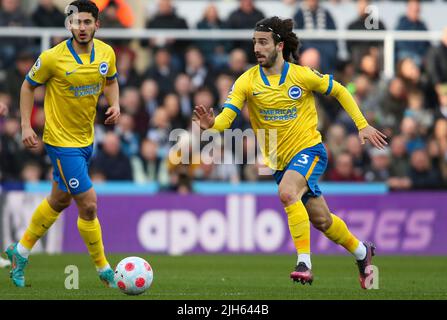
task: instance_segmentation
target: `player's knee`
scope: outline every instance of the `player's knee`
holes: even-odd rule
[[[290,188],[281,188],[280,186],[279,191],[279,197],[281,201],[284,206],[288,206],[296,202],[298,198],[297,197],[296,192],[295,192]]]
[[[332,220],[330,216],[324,215],[320,215],[322,216],[315,217],[311,219],[311,222],[314,227],[319,230],[323,232],[325,232],[328,230],[332,223]]]
[[[97,210],[97,206],[96,202],[87,202],[89,203],[84,203],[79,206],[79,213],[81,217],[82,218],[88,220],[93,220],[96,216]]]
[[[71,202],[71,197],[63,197],[57,198],[53,197],[49,197],[48,200],[48,202],[53,209],[58,212],[59,212],[65,209],[70,206]]]

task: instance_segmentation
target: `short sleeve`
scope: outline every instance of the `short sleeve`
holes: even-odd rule
[[[53,71],[54,60],[50,56],[49,52],[43,52],[36,61],[32,68],[27,74],[26,79],[31,85],[35,86],[39,86],[44,84],[52,77]]]
[[[333,86],[333,75],[326,74],[322,74],[315,70],[305,66],[304,70],[305,70],[304,74],[305,78],[304,80],[307,87],[307,89],[327,95],[331,93]]]
[[[239,115],[244,105],[246,100],[247,94],[246,94],[249,82],[245,74],[243,74],[235,81],[223,106],[225,108],[229,108],[236,112]]]
[[[109,68],[106,76],[107,80],[112,80],[116,78],[118,76],[116,64],[116,58],[114,50],[111,47],[110,49],[110,53]]]

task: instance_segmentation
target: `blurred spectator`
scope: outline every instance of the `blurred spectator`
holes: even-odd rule
[[[53,0],[39,0],[38,5],[32,14],[32,20],[35,26],[42,27],[64,27],[65,20],[65,16],[55,5]]]
[[[396,60],[398,61],[405,58],[411,58],[418,66],[422,66],[424,57],[426,53],[430,46],[430,41],[396,41]],[[415,31],[427,31],[427,28],[425,24],[420,18],[420,4],[419,0],[409,0],[407,3],[407,10],[406,15],[400,18],[397,25],[396,30]]]
[[[341,153],[345,150],[346,136],[346,131],[345,127],[340,124],[334,124],[329,127],[326,137],[327,145],[331,155],[335,158]]]
[[[166,161],[161,161],[158,157],[158,147],[157,143],[149,139],[144,139],[141,144],[138,161],[132,160],[133,167],[135,179],[136,182],[144,183],[145,182],[157,182],[164,186],[168,184],[168,176],[166,164]]]
[[[134,120],[132,116],[123,112],[120,117],[116,126],[115,127],[114,131],[120,139],[122,152],[129,158],[138,154],[139,150],[139,139],[138,135],[134,131]]]
[[[37,144],[34,148],[30,149],[23,148],[19,152],[17,158],[20,168],[22,178],[23,176],[23,170],[26,168],[27,164],[32,163],[39,167],[39,180],[44,179],[46,171],[51,167],[51,163],[49,159],[46,155],[44,144],[41,139],[37,139]]]
[[[249,67],[247,55],[245,51],[241,49],[235,48],[237,49],[234,49],[230,52],[228,66],[221,71],[222,72],[230,74],[236,79],[246,71]]]
[[[370,11],[368,11],[368,7],[370,4],[370,0],[359,0],[357,3],[358,14],[358,18],[349,24],[347,28],[349,30],[374,31],[375,30],[386,30],[385,26],[380,19],[370,19]],[[374,51],[378,51],[380,53],[380,57],[382,56],[383,46],[382,41],[358,41],[352,40],[347,42],[347,47],[350,54],[355,67],[358,69],[360,65],[361,58],[365,55],[370,54]]]
[[[213,83],[212,75],[205,63],[205,60],[203,56],[201,51],[196,47],[190,47],[186,50],[185,57],[185,73],[190,77],[191,81],[192,89],[194,90],[208,83]]]
[[[434,138],[436,142],[439,149],[439,153],[440,167],[441,168],[444,179],[447,180],[447,119],[438,119],[438,120],[435,125],[434,132]]]
[[[425,149],[419,149],[412,153],[410,162],[411,164],[409,174],[412,189],[439,189],[443,187],[443,183],[441,174],[438,168],[432,167],[432,165],[428,154]]]
[[[407,152],[406,143],[406,138],[402,135],[397,135],[392,138],[390,145],[391,150],[391,154],[390,177],[397,177],[401,178],[407,176],[409,169],[409,157]]]
[[[97,1],[99,2],[103,2],[100,11],[99,19],[101,28],[122,28],[131,27],[133,24],[133,13],[131,7],[123,0],[108,0],[106,1]],[[129,39],[108,39],[108,43],[113,46],[116,51],[117,47],[128,48],[130,41]]]
[[[18,181],[20,177],[20,151],[22,147],[20,125],[19,120],[15,118],[6,118],[3,128],[3,131],[0,136],[0,151],[1,155],[0,160],[0,167],[1,179],[3,182],[12,181]]]
[[[367,54],[362,57],[360,61],[360,72],[368,77],[370,81],[374,83],[378,81],[380,76],[380,69],[379,69],[377,56],[376,56],[372,54]]]
[[[8,105],[4,103],[1,100],[0,103],[0,117],[5,116],[8,114],[9,110],[9,109]]]
[[[20,0],[1,0],[0,15],[0,27],[28,27],[32,25],[31,21],[22,10]],[[0,48],[0,68],[10,66],[13,62],[18,51],[22,50],[28,46],[32,45],[32,40],[29,38],[19,38],[10,37],[6,38],[0,38],[1,45]]]
[[[388,135],[394,134],[398,132],[400,123],[403,117],[404,112],[407,104],[407,95],[405,86],[403,80],[399,78],[394,78],[389,82],[388,90],[385,94],[380,104],[381,108],[381,120],[382,126],[391,130],[386,133]]]
[[[135,53],[131,49],[127,47],[119,50],[116,56],[117,61],[116,62],[117,67],[117,71],[119,75],[117,78],[121,89],[122,89],[128,86],[135,87],[139,87],[141,84],[140,77],[137,72],[134,66],[135,58]]]
[[[300,7],[294,16],[295,26],[296,29],[303,29],[308,31],[323,30],[336,30],[335,22],[329,11],[320,6],[319,0],[305,0]],[[317,41],[311,40],[303,41],[303,45],[302,49],[303,51],[309,48],[315,48],[320,52],[321,60],[321,70],[325,73],[331,73],[335,68],[337,60],[337,55],[338,49],[337,42],[333,40],[323,40]]]
[[[191,78],[186,74],[182,73],[177,76],[175,80],[175,93],[179,96],[180,109],[181,113],[184,118],[190,118],[192,114],[193,106],[192,97],[193,87],[192,89]]]
[[[309,67],[316,70],[320,70],[320,54],[318,50],[314,48],[308,48],[301,53],[299,59],[299,63],[300,65]]]
[[[357,134],[350,134],[346,139],[346,150],[352,157],[354,169],[356,175],[363,175],[365,168],[368,168],[370,161],[369,156],[364,147],[361,145],[359,137]]]
[[[180,128],[185,129],[187,126],[187,122],[188,122],[182,115],[180,111],[180,105],[179,98],[175,93],[171,93],[167,95],[166,96],[163,102],[163,106],[166,110],[168,115],[171,128],[174,129]]]
[[[408,95],[408,106],[405,111],[404,115],[414,118],[418,124],[422,135],[427,135],[429,130],[433,124],[433,116],[431,112],[425,109],[423,92],[419,91],[411,91]]]
[[[193,99],[195,107],[196,106],[200,105],[209,106],[215,108],[216,108],[216,105],[214,97],[212,92],[209,88],[205,87],[202,87],[195,91]]]
[[[120,104],[122,108],[122,112],[131,115],[133,118],[136,132],[140,138],[144,138],[149,127],[149,116],[142,104],[142,100],[138,89],[133,87],[128,87],[122,91],[120,100]]]
[[[426,59],[427,63],[427,70],[428,76],[431,81],[431,83],[435,85],[438,90],[440,83],[447,83],[447,26],[443,31],[441,42],[438,47],[433,47],[429,52]]]
[[[146,22],[146,29],[189,29],[185,19],[178,16],[173,5],[171,0],[158,0],[158,9],[156,14]],[[189,41],[182,40],[168,39],[164,40],[160,38],[153,39],[150,39],[150,43],[151,47],[158,47],[156,48],[165,47],[173,55],[173,62],[176,68],[180,68],[183,63],[182,58],[185,49],[189,43]],[[142,44],[145,45],[144,41]]]
[[[390,175],[389,173],[390,165],[390,152],[388,148],[383,149],[379,149],[373,148],[370,152],[371,163],[369,167],[366,168],[365,173],[365,181],[372,182],[383,182],[387,181]]]
[[[130,28],[134,26],[134,15],[133,11],[131,7],[126,0],[93,0],[99,8],[100,12],[101,27],[109,28],[112,27],[121,27]]]
[[[19,109],[19,103],[20,93],[21,87],[26,76],[29,71],[33,65],[35,60],[33,55],[27,51],[21,51],[15,59],[15,63],[12,67],[7,70],[5,82],[3,85],[5,91],[11,95],[12,103],[10,109],[10,114],[16,116],[20,116]]]
[[[177,68],[173,66],[172,61],[172,57],[170,51],[166,48],[160,48],[156,50],[154,62],[152,66],[145,72],[145,77],[153,79],[157,82],[161,97],[165,95],[169,92],[173,91],[173,84],[177,75],[179,72]]]
[[[226,50],[228,46],[226,41],[218,40],[206,39],[208,40],[197,40],[196,43],[205,57],[208,63],[214,67],[214,68],[218,68],[225,64],[227,59]],[[206,6],[203,17],[197,24],[197,29],[202,30],[218,30],[224,28],[224,23],[219,17],[217,8],[214,3],[210,3]]]
[[[424,98],[427,104],[432,110],[436,106],[437,102],[436,92],[434,91],[433,87],[428,79],[425,74],[423,74],[417,64],[410,58],[405,58],[400,61],[397,67],[397,73],[399,77],[401,77],[405,84],[406,88],[409,92],[418,90],[424,92]]]
[[[334,168],[330,169],[327,175],[327,179],[330,181],[347,182],[355,182],[364,181],[363,177],[357,174],[354,169],[352,156],[346,152],[342,152],[335,157],[335,164]]]
[[[93,159],[91,165],[92,169],[99,169],[109,181],[120,180],[130,181],[133,179],[132,174],[131,165],[128,157],[122,152],[121,147],[120,139],[117,134],[108,131],[105,135],[101,148]]]
[[[405,137],[406,141],[406,148],[409,154],[412,154],[416,150],[423,148],[425,148],[425,143],[420,134],[420,129],[418,124],[414,118],[410,117],[404,117],[401,123],[401,134]]]
[[[142,84],[140,91],[143,99],[145,112],[150,116],[152,116],[155,111],[158,107],[160,103],[159,98],[159,89],[158,85],[156,81],[152,79],[146,79]]]
[[[230,29],[253,29],[257,22],[265,18],[264,14],[260,10],[255,7],[254,0],[239,0],[239,8],[231,12],[226,22],[226,27]],[[253,45],[252,41],[233,41],[233,49],[238,48],[242,49],[245,53],[251,63],[256,63],[255,57],[253,53]]]
[[[44,172],[43,172],[41,167],[38,162],[32,161],[30,161],[25,163],[21,171],[21,177],[22,181],[29,183],[35,183],[39,182],[42,178]]]
[[[436,120],[439,119],[447,119],[447,83],[443,84],[439,84],[437,92],[438,100],[439,102],[438,107],[435,112],[435,116]]]
[[[239,177],[239,171],[237,166],[234,161],[227,163],[224,162],[225,159],[233,159],[231,150],[227,150],[222,143],[215,143],[213,149],[212,155],[207,155],[207,158],[201,161],[200,168],[200,172],[201,174],[199,178],[202,180],[220,181],[224,181],[234,183],[238,183],[240,178]]]
[[[155,112],[151,120],[151,124],[146,137],[158,144],[158,158],[160,161],[167,158],[171,144],[169,140],[169,136],[171,129],[170,120],[168,112],[165,108],[158,108]]]

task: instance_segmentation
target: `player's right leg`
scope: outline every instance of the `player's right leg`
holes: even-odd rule
[[[360,284],[363,289],[366,289],[366,280],[368,276],[367,268],[372,264],[372,258],[375,254],[375,247],[372,243],[359,241],[349,230],[345,222],[339,217],[331,213],[323,196],[317,197],[310,197],[305,204],[311,222],[314,227],[321,231],[332,241],[342,246],[348,251],[355,256],[359,272],[359,278]]]
[[[313,280],[313,276],[311,270],[310,247],[310,224],[308,215],[305,207],[301,200],[302,196],[306,193],[308,189],[306,180],[303,175],[293,170],[287,170],[284,174],[279,185],[279,196],[282,203],[287,214],[290,233],[297,251],[298,259],[295,270],[291,273],[290,277],[295,281],[301,282],[302,284],[309,283],[311,284]]]
[[[91,187],[90,189],[74,196],[79,211],[78,224],[78,229],[83,240],[87,248],[91,258],[94,263],[101,281],[105,283],[109,287],[117,287],[114,278],[114,272],[110,266],[106,258],[104,248],[102,237],[102,232],[100,223],[97,217],[97,198],[95,190]]]
[[[24,270],[28,262],[28,258],[31,251],[35,244],[41,237],[45,235],[48,230],[58,218],[61,212],[70,205],[71,200],[71,196],[67,193],[59,189],[57,183],[53,182],[51,194],[41,202],[34,212],[30,222],[25,232],[19,242],[12,244],[7,248],[6,253],[11,263],[11,278],[14,284],[19,287],[24,287],[25,283]]]

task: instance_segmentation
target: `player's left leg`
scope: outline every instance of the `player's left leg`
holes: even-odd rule
[[[355,256],[359,270],[361,287],[366,288],[365,280],[367,276],[366,268],[370,265],[375,248],[373,244],[359,241],[349,230],[345,222],[337,216],[331,213],[323,196],[317,197],[309,197],[305,204],[311,222],[314,227],[324,233],[329,239],[345,248],[349,252]]]
[[[102,237],[102,230],[97,215],[97,197],[93,187],[82,193],[73,196],[78,208],[79,213],[78,222],[78,229],[98,272],[100,278],[108,287],[117,287],[114,278],[114,273],[107,260],[105,255]]]

